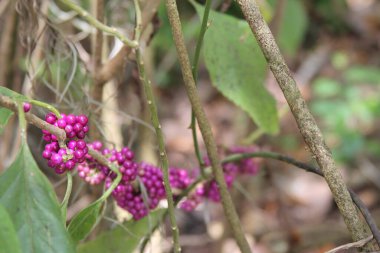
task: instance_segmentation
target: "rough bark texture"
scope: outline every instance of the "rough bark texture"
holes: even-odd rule
[[[237,0],[249,25],[256,38],[269,65],[288,103],[297,123],[299,129],[303,137],[313,156],[317,161],[329,186],[341,214],[352,236],[353,240],[358,241],[362,239],[367,238],[370,234],[367,226],[360,217],[357,210],[354,205],[343,179],[334,162],[331,152],[325,143],[322,134],[309,110],[305,101],[302,97],[294,79],[291,74],[290,71],[283,58],[272,34],[268,26],[264,20],[255,1],[253,0]],[[364,250],[373,250],[374,248],[367,246]]]

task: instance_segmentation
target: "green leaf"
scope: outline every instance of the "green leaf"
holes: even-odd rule
[[[17,234],[10,217],[3,205],[0,204],[0,246],[0,253],[21,253],[21,248],[19,240],[17,236]]]
[[[275,100],[273,98],[264,86],[266,71],[266,61],[252,34],[251,30],[246,22],[227,15],[211,11],[209,20],[211,24],[205,34],[204,43],[204,54],[206,66],[210,74],[213,85],[225,96],[241,108],[246,111],[258,126],[267,133],[274,133],[278,132],[278,120]],[[198,13],[202,18],[204,8],[197,4],[193,3]]]
[[[79,242],[81,240],[85,239],[85,238],[92,230],[95,226],[99,220],[99,216],[102,204],[102,202],[98,201],[96,201],[81,211],[73,218],[68,227],[68,230],[72,238],[75,242]]]
[[[13,114],[14,113],[10,110],[6,108],[0,107],[0,133],[1,135],[5,127],[8,122],[8,121]]]
[[[295,55],[298,49],[304,38],[304,37],[308,23],[308,21],[305,10],[303,4],[300,0],[287,0],[285,4],[285,8],[276,38],[278,38],[278,43],[281,50],[284,53],[291,56]],[[270,0],[269,2],[275,7],[279,1]]]
[[[59,205],[53,189],[49,181],[41,172],[38,168],[27,145],[23,143],[17,157],[13,163],[0,177],[0,203],[4,206],[11,217],[21,243],[22,252],[27,253],[37,253],[41,252],[48,253],[55,253],[59,252],[74,253],[75,249],[70,237],[61,221],[61,214]]]
[[[152,228],[161,220],[162,216],[165,211],[164,209],[161,209],[150,213],[150,215],[138,221],[132,221],[124,222],[123,226],[119,226],[109,231],[105,232],[101,234],[95,239],[86,243],[79,245],[78,249],[78,253],[128,253],[133,252],[138,245],[141,239],[146,235],[151,232]]]
[[[28,100],[27,97],[26,97],[23,95],[7,88],[2,86],[0,86],[0,94],[8,97],[15,98],[22,100]]]

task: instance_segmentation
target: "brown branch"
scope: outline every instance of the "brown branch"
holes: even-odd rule
[[[59,141],[63,141],[66,139],[66,135],[65,131],[46,122],[33,114],[29,113],[25,113],[25,117],[28,122],[32,124],[41,129],[49,131],[52,134],[56,136]],[[11,99],[5,96],[1,95],[0,96],[0,106],[7,108],[16,113],[18,113],[18,108],[16,103]]]
[[[283,92],[297,123],[299,129],[303,137],[311,152],[317,161],[323,173],[345,222],[350,233],[354,241],[358,241],[369,236],[368,226],[360,218],[351,198],[343,179],[332,157],[331,152],[325,144],[322,134],[309,110],[305,101],[302,97],[294,79],[291,74],[290,71],[283,58],[272,34],[268,26],[263,19],[256,1],[252,0],[237,0],[238,3],[257,40],[268,63],[270,68]],[[373,248],[365,246],[366,251]]]
[[[128,54],[131,52],[130,47],[126,46],[122,46],[122,47],[116,55],[105,63],[100,70],[96,73],[94,73],[95,75],[95,80],[97,80],[98,84],[103,86],[106,82],[112,79],[118,72],[122,71],[122,70],[125,65],[127,58]]]
[[[215,141],[211,129],[210,125],[204,111],[200,100],[192,73],[192,70],[183,35],[178,11],[177,7],[176,0],[166,0],[166,6],[169,19],[171,26],[173,37],[177,51],[184,81],[185,87],[200,129],[202,136],[204,140],[208,156],[210,159],[213,170],[213,173],[217,182],[221,196],[221,200],[226,218],[231,226],[232,232],[239,247],[242,253],[247,253],[252,251],[245,237],[234,205],[226,184],[222,167],[219,158]]]

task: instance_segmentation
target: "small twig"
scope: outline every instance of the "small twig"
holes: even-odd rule
[[[326,252],[327,253],[334,253],[338,252],[342,250],[348,250],[352,248],[358,248],[363,246],[373,239],[373,237],[372,235],[368,237],[358,241],[351,243],[346,244],[335,248]]]
[[[224,178],[224,175],[219,158],[215,141],[211,129],[210,124],[206,116],[200,100],[192,73],[191,66],[182,31],[180,18],[177,7],[176,0],[166,0],[166,7],[172,31],[174,41],[177,51],[186,90],[199,126],[213,170],[213,174],[218,185],[221,197],[221,200],[226,217],[232,230],[233,235],[242,253],[246,253],[251,252],[251,250],[240,223],[239,218]]]
[[[206,0],[205,7],[202,20],[200,32],[197,42],[195,51],[194,56],[192,68],[192,74],[196,85],[197,83],[198,77],[198,73],[200,54],[203,42],[204,36],[206,32],[208,25],[208,20],[211,7],[211,0]],[[193,110],[192,109],[191,116],[191,126],[193,141],[194,148],[195,152],[201,171],[202,174],[203,172],[204,162],[201,155],[199,148],[198,140],[197,136],[196,121],[195,115]]]
[[[302,96],[292,75],[281,53],[269,28],[260,12],[259,7],[255,0],[237,0],[238,3],[267,61],[269,66],[279,85],[287,101],[305,142],[319,165],[329,186],[339,210],[354,241],[357,241],[367,237],[369,233],[367,226],[360,218],[351,198],[346,185],[334,161],[331,153],[324,140],[322,133],[311,114],[305,101]],[[371,245],[366,245],[364,250],[371,250]]]
[[[71,1],[69,0],[58,0],[71,10],[73,10],[90,24],[94,27],[106,33],[118,38],[120,40],[126,45],[132,48],[136,48],[139,46],[137,41],[133,40],[133,41],[129,39],[121,33],[114,27],[111,27],[104,24],[92,16],[85,10]]]
[[[159,120],[158,116],[157,107],[155,102],[150,80],[148,78],[145,71],[145,67],[142,56],[141,47],[136,50],[136,60],[138,68],[141,81],[144,87],[146,99],[150,110],[151,122],[155,129],[159,150],[159,155],[161,162],[162,167],[164,184],[168,205],[168,212],[171,225],[173,241],[174,252],[179,253],[181,249],[179,242],[179,231],[176,220],[175,215],[175,209],[173,197],[169,179],[169,164],[167,154],[165,148],[164,137]],[[138,0],[134,0],[136,17],[135,40],[139,41],[141,33],[142,26],[141,11],[139,5]]]
[[[67,212],[68,205],[70,197],[71,196],[73,183],[72,176],[71,172],[68,172],[67,175],[67,185],[66,190],[63,201],[62,200],[61,207],[61,211],[62,215],[63,223],[66,224]]]

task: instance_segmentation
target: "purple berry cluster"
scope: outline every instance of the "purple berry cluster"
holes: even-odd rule
[[[121,181],[112,193],[112,195],[120,207],[128,211],[132,215],[135,220],[141,219],[147,215],[151,209],[155,209],[160,201],[166,197],[161,170],[157,167],[146,163],[140,163],[135,171],[135,174],[131,177],[135,179],[130,180],[130,174],[126,179],[124,176],[127,174],[123,173],[123,179]],[[109,177],[106,180],[106,188],[110,187],[113,178]]]
[[[193,181],[193,180],[188,173],[188,171],[184,169],[180,168],[170,168],[169,171],[169,180],[171,188],[181,190],[185,190]]]
[[[96,185],[101,183],[105,180],[107,175],[110,173],[110,169],[106,166],[104,166],[98,162],[88,154],[85,155],[85,160],[77,166],[78,174],[80,178],[81,178],[88,183],[92,185]],[[94,141],[93,143],[89,143],[87,146],[97,151],[101,152],[103,145],[100,141]]]
[[[52,113],[48,113],[45,118],[46,122],[50,124],[60,128],[64,130],[68,139],[78,138],[79,139],[84,139],[88,130],[89,132],[88,120],[87,116],[83,115],[78,115],[68,114],[70,115],[61,114],[62,117],[59,119]],[[48,142],[53,141],[57,141],[57,137],[53,135],[48,132],[44,132],[44,137],[43,135],[44,140]]]
[[[84,162],[88,152],[88,148],[85,141],[83,140],[89,128],[87,124],[89,119],[84,115],[75,116],[71,114],[67,115],[62,114],[62,116],[59,120],[53,113],[48,113],[45,118],[46,122],[65,130],[67,138],[66,147],[60,147],[56,136],[45,130],[43,130],[43,138],[47,143],[41,155],[48,161],[48,166],[55,169],[55,173],[61,174],[67,171],[73,170],[76,164]]]
[[[55,169],[56,173],[60,174],[74,169],[77,164],[78,176],[91,185],[96,185],[104,182],[106,189],[110,187],[117,175],[108,167],[101,164],[88,153],[89,147],[101,153],[111,162],[115,164],[122,176],[121,180],[111,194],[118,205],[129,212],[136,221],[148,215],[149,211],[156,208],[161,200],[166,197],[161,169],[145,162],[139,163],[135,162],[133,153],[127,146],[120,150],[104,148],[100,140],[88,144],[83,140],[89,129],[88,124],[88,118],[84,115],[63,115],[59,119],[53,114],[49,112],[46,116],[46,122],[64,130],[67,138],[65,145],[61,147],[58,142],[57,137],[47,131],[43,130],[43,138],[47,143],[42,155],[48,162],[48,166]],[[185,200],[180,203],[180,208],[186,211],[193,211],[203,200],[208,199],[214,202],[220,202],[221,198],[215,179],[210,179],[197,186],[192,193],[187,196]],[[223,165],[224,177],[229,189],[238,175],[249,174],[256,174],[258,170],[257,160],[251,159],[244,159],[239,162],[233,163],[227,163]],[[174,193],[174,197],[178,198],[183,191],[187,190],[190,185],[195,182],[196,175],[199,175],[199,170],[190,175],[188,170],[181,168],[169,168],[169,181]],[[245,147],[234,147],[226,152],[230,154],[254,152],[257,148]],[[31,108],[24,104],[25,113]],[[206,165],[211,165],[206,157]]]
[[[221,198],[218,185],[215,179],[211,179],[202,183],[201,185],[197,186],[194,192],[187,196],[185,200],[180,203],[180,208],[186,211],[192,211],[201,203],[203,199],[208,199],[214,202],[220,202]],[[247,159],[243,159],[238,162],[234,163],[227,163],[223,165],[224,178],[228,188],[231,188],[236,178],[240,175],[253,175],[257,173],[259,168],[257,159],[249,158]],[[257,151],[256,147],[234,147],[227,152],[231,154],[244,153],[249,153]],[[209,160],[205,157],[205,165],[209,166],[210,164]]]
[[[246,158],[248,159],[243,159],[238,162],[239,173],[244,174],[254,175],[258,173],[259,167],[258,158]],[[229,151],[230,154],[235,154],[250,153],[257,152],[257,147],[253,146],[235,146],[237,147],[232,147]]]
[[[160,200],[165,198],[165,191],[163,183],[162,174],[161,170],[157,167],[146,163],[137,164],[134,160],[134,154],[127,146],[120,150],[103,148],[102,142],[96,141],[87,145],[107,157],[109,161],[117,165],[122,175],[122,179],[113,191],[112,195],[118,205],[129,212],[135,220],[145,217],[149,212],[149,210],[156,208]],[[106,189],[110,187],[116,177],[116,173],[112,172],[109,168],[98,163],[94,158],[87,154],[84,161],[77,166],[79,176],[87,182],[94,185],[105,182]]]

